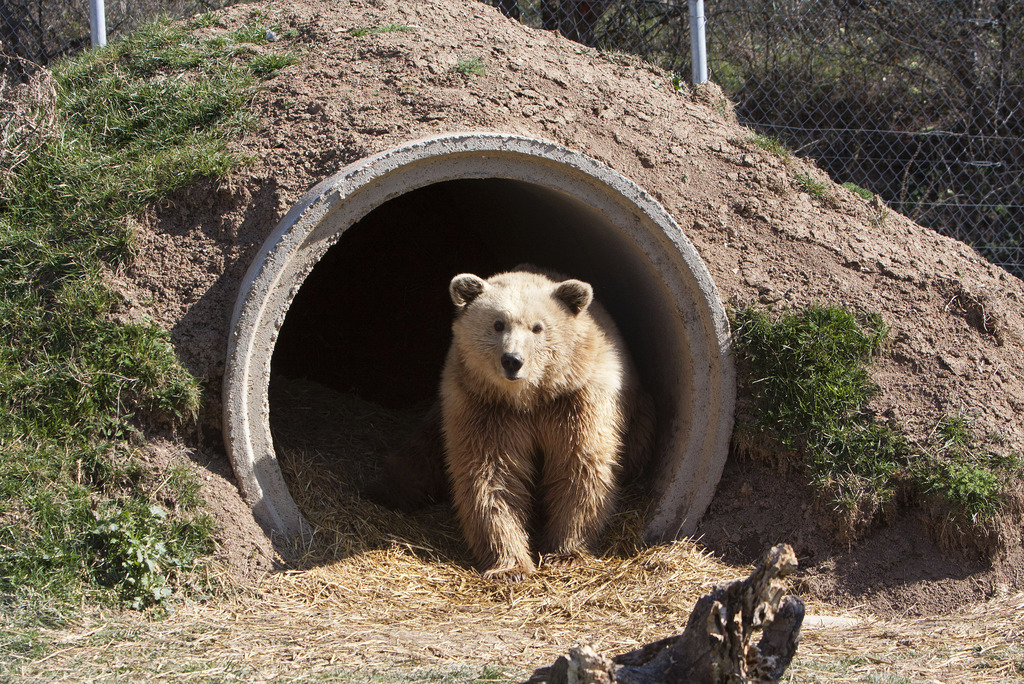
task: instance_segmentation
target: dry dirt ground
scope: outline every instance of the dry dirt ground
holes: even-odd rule
[[[149,453],[156,464],[191,457],[206,482],[204,493],[219,526],[222,557],[241,578],[277,568],[273,549],[237,493],[221,441],[219,392],[231,313],[241,277],[272,227],[306,190],[349,163],[416,139],[449,131],[496,131],[549,140],[594,157],[635,182],[663,204],[695,245],[726,303],[758,302],[779,307],[824,303],[880,313],[892,329],[888,345],[872,374],[881,389],[873,410],[900,423],[912,439],[926,436],[941,416],[962,411],[972,413],[981,434],[1001,434],[1008,449],[1024,448],[1024,283],[982,260],[970,248],[840,188],[809,162],[783,159],[752,144],[750,131],[738,125],[716,86],[676,91],[668,74],[626,56],[598,53],[551,33],[525,28],[483,4],[458,0],[310,0],[234,7],[221,13],[218,25],[200,31],[209,36],[238,26],[257,10],[284,35],[294,29],[298,36],[262,49],[294,49],[300,59],[267,83],[254,101],[258,127],[234,145],[254,161],[224,182],[191,188],[138,218],[138,259],[115,279],[126,317],[149,316],[168,329],[184,365],[206,382],[205,412],[195,433],[156,441]],[[1005,522],[1001,548],[988,558],[940,541],[926,511],[895,511],[882,526],[851,546],[840,546],[798,476],[735,454],[698,532],[709,553],[735,564],[749,563],[774,542],[792,542],[804,568],[796,586],[807,599],[885,616],[949,614],[975,602],[1024,588],[1020,518]],[[809,197],[795,178],[803,173],[827,187],[828,200]],[[410,380],[418,389],[402,401],[412,406],[437,378],[428,373]],[[455,68],[465,59],[478,59],[485,72],[466,75]],[[390,26],[402,29],[353,37],[352,28]]]

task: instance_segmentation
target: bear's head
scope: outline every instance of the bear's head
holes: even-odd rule
[[[576,366],[577,349],[593,334],[593,322],[587,310],[593,300],[593,288],[587,283],[572,278],[558,282],[542,274],[526,271],[513,271],[494,276],[486,280],[472,274],[460,274],[451,281],[449,289],[456,311],[453,327],[453,347],[475,385],[486,393],[510,396],[536,393],[539,389],[557,392],[562,389]]]

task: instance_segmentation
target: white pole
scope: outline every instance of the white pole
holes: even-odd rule
[[[92,47],[101,47],[106,45],[106,33],[104,0],[90,0],[90,11],[91,43]]]
[[[704,0],[689,0],[691,49],[692,61],[692,83],[697,84],[708,81],[705,27]]]

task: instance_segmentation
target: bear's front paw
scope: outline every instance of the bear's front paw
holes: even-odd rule
[[[534,573],[535,569],[532,563],[518,563],[510,566],[489,568],[482,573],[483,579],[490,579],[514,583],[522,581],[527,577]]]
[[[541,567],[567,567],[575,565],[581,562],[582,556],[576,553],[548,553],[541,556]]]

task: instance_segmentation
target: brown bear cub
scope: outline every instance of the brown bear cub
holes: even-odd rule
[[[590,284],[522,268],[486,279],[470,274],[457,275],[450,283],[450,295],[456,307],[451,345],[442,374],[440,397],[445,461],[453,502],[464,535],[485,577],[518,581],[535,571],[528,533],[536,523],[537,545],[545,563],[568,563],[595,545],[613,511],[622,470],[637,471],[650,455],[653,433],[653,411],[614,322],[594,299]]]

